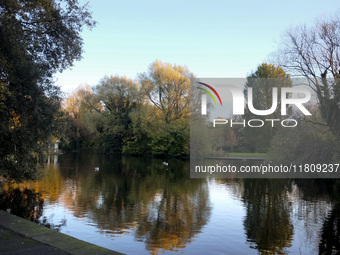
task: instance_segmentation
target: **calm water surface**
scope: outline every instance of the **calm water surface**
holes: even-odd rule
[[[94,244],[128,254],[173,254],[177,253],[192,254],[336,254],[339,250],[340,208],[335,201],[336,196],[327,181],[309,180],[264,180],[189,179],[189,161],[169,160],[169,166],[162,165],[162,159],[151,159],[128,157],[117,157],[84,153],[62,155],[48,163],[45,170],[45,178],[38,182],[33,182],[17,185],[5,185],[0,188],[0,208],[23,217],[46,225],[63,233]],[[100,171],[94,171],[97,166]]]

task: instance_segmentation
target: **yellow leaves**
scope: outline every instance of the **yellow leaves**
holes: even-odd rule
[[[2,103],[3,104],[1,101],[5,101],[6,99],[6,93],[8,96],[9,92],[5,85],[1,80],[0,82],[0,107]]]
[[[41,194],[41,198],[45,200],[47,197],[50,202],[56,201],[58,199],[60,192],[60,190],[62,190],[64,184],[59,171],[57,171],[54,169],[49,170],[51,169],[46,168],[44,174],[46,174],[45,178],[39,181],[26,181],[22,183],[6,183],[4,187],[5,192],[9,192],[10,190],[18,188],[22,191],[26,190],[24,189],[29,189],[33,190],[38,193]]]
[[[165,84],[172,84],[175,82],[181,81],[190,82],[189,78],[185,76],[189,72],[187,67],[185,67],[177,65],[173,65],[169,63],[164,63],[158,60],[155,61],[155,62],[151,64],[150,71],[157,80],[161,81]],[[187,84],[189,86],[190,84],[191,83]]]
[[[51,138],[51,142],[54,144],[58,142],[59,140],[59,138],[55,136],[54,136]]]
[[[157,60],[150,65],[148,74],[145,73],[140,75],[140,82],[142,89],[151,102],[159,109],[162,111],[164,120],[168,124],[176,120],[188,115],[190,110],[189,107],[190,79],[193,75],[189,72],[187,67],[180,66],[167,63],[163,63]]]
[[[14,130],[14,129],[19,127],[21,126],[20,119],[20,115],[19,115],[13,111],[11,113],[11,117],[10,122],[9,129]]]
[[[266,78],[289,78],[289,75],[280,67],[276,67],[276,66],[272,64],[263,63],[259,66],[258,67],[256,73],[259,76],[257,77]]]
[[[62,106],[63,110],[71,116],[71,117],[76,119],[80,117],[81,109],[82,104],[84,101],[85,96],[92,93],[91,89],[89,85],[81,85],[74,91],[63,101]]]

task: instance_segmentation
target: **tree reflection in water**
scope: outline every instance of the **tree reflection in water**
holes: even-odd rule
[[[315,252],[319,248],[319,254],[336,254],[340,252],[340,217],[339,200],[340,194],[338,189],[339,185],[339,181],[335,180],[319,179],[302,179],[294,180],[272,179],[243,179],[244,192],[243,198],[246,208],[246,217],[244,221],[245,232],[250,243],[263,254],[276,254],[289,253],[288,249],[291,245],[293,237],[294,227],[292,221],[294,218],[294,225],[298,222],[302,222],[309,242],[316,246]],[[317,248],[318,238],[320,243]]]
[[[321,238],[319,246],[319,254],[339,254],[340,252],[340,211],[339,204],[337,204],[332,210],[329,214],[325,221],[324,220],[323,227],[321,233]]]
[[[66,203],[74,207],[74,214],[81,218],[86,213],[102,232],[113,236],[134,230],[137,240],[145,242],[147,249],[156,254],[161,250],[177,250],[185,247],[206,223],[210,215],[209,194],[206,180],[198,179],[190,180],[188,169],[189,161],[169,160],[169,166],[165,166],[160,159],[150,159],[126,157],[119,158],[111,157],[92,157],[84,158],[80,154],[79,158],[73,157],[64,158],[60,166],[61,171],[65,178],[70,177],[76,181],[68,183],[74,187],[67,189],[70,193],[65,195],[68,199]],[[95,172],[93,167],[99,167],[99,171]],[[69,166],[75,166],[72,170]]]
[[[41,196],[41,194],[37,193],[32,190],[25,188],[21,189],[17,187],[18,188],[11,188],[5,187],[1,193],[0,191],[0,210],[8,211],[13,214],[18,216],[29,220],[35,222],[39,222],[39,219],[42,215],[44,200]]]
[[[245,232],[249,242],[254,243],[256,248],[263,254],[279,254],[285,251],[284,249],[291,246],[293,235],[293,226],[290,220],[289,204],[287,198],[287,188],[289,184],[286,180],[272,179],[244,179],[244,193],[243,198],[246,208],[246,217],[244,221]]]
[[[49,206],[58,205],[68,210],[73,216],[82,219],[99,229],[101,233],[114,239],[125,233],[134,234],[135,240],[144,242],[147,250],[154,255],[166,250],[179,251],[193,241],[207,223],[212,209],[209,198],[209,185],[225,185],[234,195],[237,201],[243,201],[245,213],[243,222],[244,230],[240,229],[240,233],[244,233],[249,244],[263,254],[297,253],[302,252],[295,246],[291,247],[293,238],[298,238],[297,243],[304,245],[313,245],[312,252],[319,250],[319,254],[335,254],[340,250],[339,234],[340,218],[338,180],[302,180],[256,179],[230,180],[220,179],[208,181],[204,179],[189,179],[188,161],[170,160],[168,166],[163,165],[161,159],[151,159],[88,154],[67,154],[61,156],[60,164],[51,164],[47,166],[44,179],[38,182],[28,182],[18,185],[5,184],[0,191],[0,201],[1,209],[11,209],[12,213],[33,221],[48,222],[50,215],[44,218],[41,217],[44,203]],[[215,235],[235,235],[227,231]],[[57,226],[61,227],[67,222],[56,222]],[[293,235],[293,231],[304,236]],[[100,171],[94,171],[97,166]]]
[[[317,208],[313,211],[319,211],[311,220],[316,221],[322,217],[323,222],[322,227],[320,231],[319,254],[340,254],[340,191],[339,189],[340,185],[340,181],[336,179],[312,179],[310,180],[297,180],[296,183],[302,193],[305,200],[314,202],[319,200],[323,201],[327,201],[332,204],[333,204],[329,211],[325,207]],[[310,215],[307,216],[311,219]]]
[[[0,210],[8,211],[10,213],[26,219],[40,224],[51,229],[59,231],[61,227],[66,226],[66,220],[64,219],[57,223],[53,223],[51,219],[46,217],[42,217],[45,200],[48,200],[49,203],[56,203],[58,198],[62,190],[63,186],[63,180],[61,179],[60,172],[55,170],[55,166],[49,164],[46,167],[44,172],[42,174],[46,177],[39,181],[34,182],[32,181],[26,181],[20,184],[14,183],[6,183],[0,186]]]
[[[43,213],[43,208],[46,198],[49,203],[55,203],[63,189],[63,184],[64,180],[62,179],[59,171],[55,168],[56,166],[49,163],[41,174],[46,177],[39,181],[26,181],[20,184],[14,183],[5,183],[0,186],[0,209],[11,212],[13,214],[31,221],[41,224],[50,228],[54,229],[54,225],[49,222],[49,219],[40,220]]]

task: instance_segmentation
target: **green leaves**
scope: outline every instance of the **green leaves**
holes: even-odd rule
[[[247,82],[244,89],[245,96],[252,96],[253,98],[253,105],[256,110],[266,110],[271,108],[273,100],[272,99],[272,90],[275,86],[279,90],[283,87],[292,87],[292,82],[289,75],[285,73],[281,67],[276,67],[272,64],[263,63],[247,78]],[[271,139],[272,139],[277,131],[277,127],[272,127],[268,125],[260,128],[252,128],[248,126],[244,128],[245,137],[248,142],[251,151],[256,152],[267,152],[270,148]],[[279,110],[269,115],[263,116],[254,115],[248,110],[245,111],[245,119],[282,119],[282,117]],[[253,90],[253,95],[247,95],[247,90],[250,86]],[[280,99],[277,106],[277,109],[281,109]],[[278,98],[282,97],[281,96],[280,92],[278,94]]]
[[[81,96],[81,87],[64,101],[64,108],[74,120],[73,127],[79,126],[79,131],[89,128],[92,132],[96,129],[94,137],[82,134],[86,132],[79,132],[75,134],[75,130],[67,133],[70,147],[75,148],[71,143],[72,139],[80,142],[83,138],[89,142],[92,138],[94,148],[99,151],[113,153],[122,153],[136,155],[180,156],[189,154],[189,110],[188,97],[190,81],[186,75],[187,69],[179,66],[174,66],[156,61],[150,68],[151,76],[140,75],[140,82],[144,84],[140,88],[139,83],[125,77],[113,76],[105,76],[93,90],[88,92],[86,96]],[[77,108],[84,109],[80,114],[75,114]],[[79,145],[76,149],[89,149]],[[152,96],[161,93],[159,99]],[[157,103],[153,105],[152,101]],[[79,102],[78,106],[75,102]]]
[[[91,27],[95,24],[91,19],[91,15],[86,8],[79,6],[78,1],[30,0],[26,1],[16,0],[6,0],[0,2],[0,117],[1,121],[0,128],[1,145],[0,154],[0,174],[4,177],[11,179],[21,180],[34,177],[37,168],[37,164],[47,146],[50,139],[58,130],[56,123],[60,117],[60,91],[58,87],[54,86],[51,77],[56,70],[63,70],[72,64],[74,60],[79,60],[82,52],[82,41],[80,33],[84,25]]]
[[[78,1],[64,1],[52,0],[44,1],[40,0],[36,1],[31,0],[29,1],[5,1],[0,4],[2,11],[1,19],[7,32],[8,39],[17,43],[23,44],[28,55],[32,57],[34,62],[45,68],[45,71],[52,73],[57,70],[63,70],[72,64],[74,60],[79,60],[81,57],[83,43],[80,34],[83,26],[87,26],[91,28],[96,24],[91,19],[91,13],[84,7],[79,6]]]

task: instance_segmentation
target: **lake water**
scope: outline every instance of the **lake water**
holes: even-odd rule
[[[339,197],[333,186],[335,180],[327,180],[243,179],[189,179],[189,162],[173,159],[168,161],[168,167],[161,163],[164,160],[151,158],[119,157],[86,153],[71,153],[59,156],[46,165],[45,176],[41,181],[21,184],[6,184],[0,188],[0,207],[14,214],[46,225],[63,233],[100,246],[128,254],[311,254],[334,254],[340,251],[340,206],[335,202]]]

